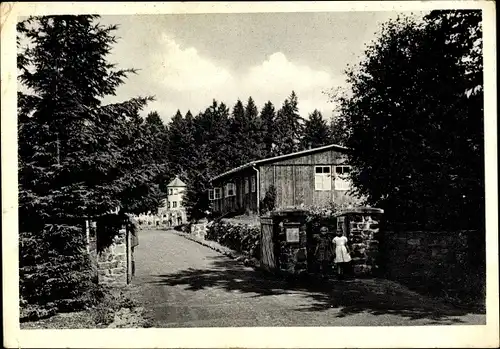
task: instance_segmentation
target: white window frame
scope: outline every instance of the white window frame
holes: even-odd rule
[[[167,201],[167,208],[170,209],[171,207],[170,201]]]
[[[174,188],[173,191],[173,195],[178,195],[179,193],[179,189],[178,188]]]
[[[222,195],[222,191],[220,187],[216,187],[212,190],[214,190],[214,200],[221,199]]]
[[[209,189],[208,191],[209,201],[211,201],[215,200],[215,194],[214,189]]]
[[[254,193],[256,192],[256,178],[257,177],[253,176],[251,178],[251,192]]]
[[[172,208],[177,208],[177,201],[173,201],[172,204]]]
[[[167,195],[173,195],[173,189],[171,188],[169,188],[169,194]]]
[[[331,191],[332,187],[332,166],[328,165],[317,165],[319,166],[314,166],[314,170],[315,188],[316,191]],[[327,170],[328,168],[328,172],[324,172],[326,168]],[[321,169],[321,172],[318,172],[318,169]]]
[[[229,197],[236,196],[236,187],[234,183],[227,183],[225,186],[225,197]],[[231,191],[232,193],[229,192]]]
[[[339,168],[348,168],[350,173],[351,169],[351,166],[347,165],[337,165],[339,166],[334,166],[334,176],[335,174],[334,181],[334,186],[335,190],[344,190],[342,191],[349,190],[351,187],[351,183],[350,178],[346,175],[341,174],[340,176],[337,172],[338,167]]]
[[[250,188],[249,185],[249,180],[250,179],[246,178],[244,180],[244,193],[247,194],[248,194],[250,190],[248,189]]]

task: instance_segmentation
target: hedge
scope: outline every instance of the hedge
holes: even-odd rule
[[[205,237],[208,240],[216,241],[222,245],[241,253],[250,258],[259,258],[260,252],[260,226],[253,226],[245,224],[230,223],[222,220],[220,221],[211,223],[207,227],[207,233]]]
[[[46,317],[60,311],[69,311],[82,309],[97,302],[103,294],[97,284],[96,275],[86,249],[85,231],[82,227],[62,224],[46,224],[38,232],[20,232],[19,268],[20,286],[20,317],[22,321]]]

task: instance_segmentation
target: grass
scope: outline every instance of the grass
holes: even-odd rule
[[[93,307],[85,310],[76,312],[60,313],[54,315],[48,318],[32,321],[24,322],[20,324],[21,329],[79,329],[106,328],[114,321],[116,313],[121,309],[125,308],[132,309],[138,306],[130,297],[131,291],[131,287],[124,288],[108,288],[103,298],[100,303]],[[144,326],[147,326],[146,321]]]

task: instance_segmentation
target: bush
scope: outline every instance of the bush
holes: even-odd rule
[[[20,243],[19,256],[20,296],[21,318],[33,319],[52,315],[57,311],[69,311],[82,309],[97,303],[102,293],[94,281],[95,272],[86,249],[85,233],[82,227],[60,224],[46,224],[37,232],[20,232]]]
[[[214,222],[207,227],[207,233],[205,239],[215,241],[231,249],[244,254],[251,258],[259,258],[260,250],[260,230],[259,226],[253,226],[245,224],[230,223],[223,220],[218,222]]]
[[[263,215],[274,210],[276,205],[276,195],[277,197],[276,189],[272,184],[268,189],[265,194],[265,196],[261,202],[260,203],[260,214]]]

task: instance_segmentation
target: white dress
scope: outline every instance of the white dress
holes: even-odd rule
[[[332,240],[335,245],[335,263],[350,262],[351,258],[347,250],[346,246],[347,242],[347,238],[344,236],[340,236],[342,237],[336,237]]]

